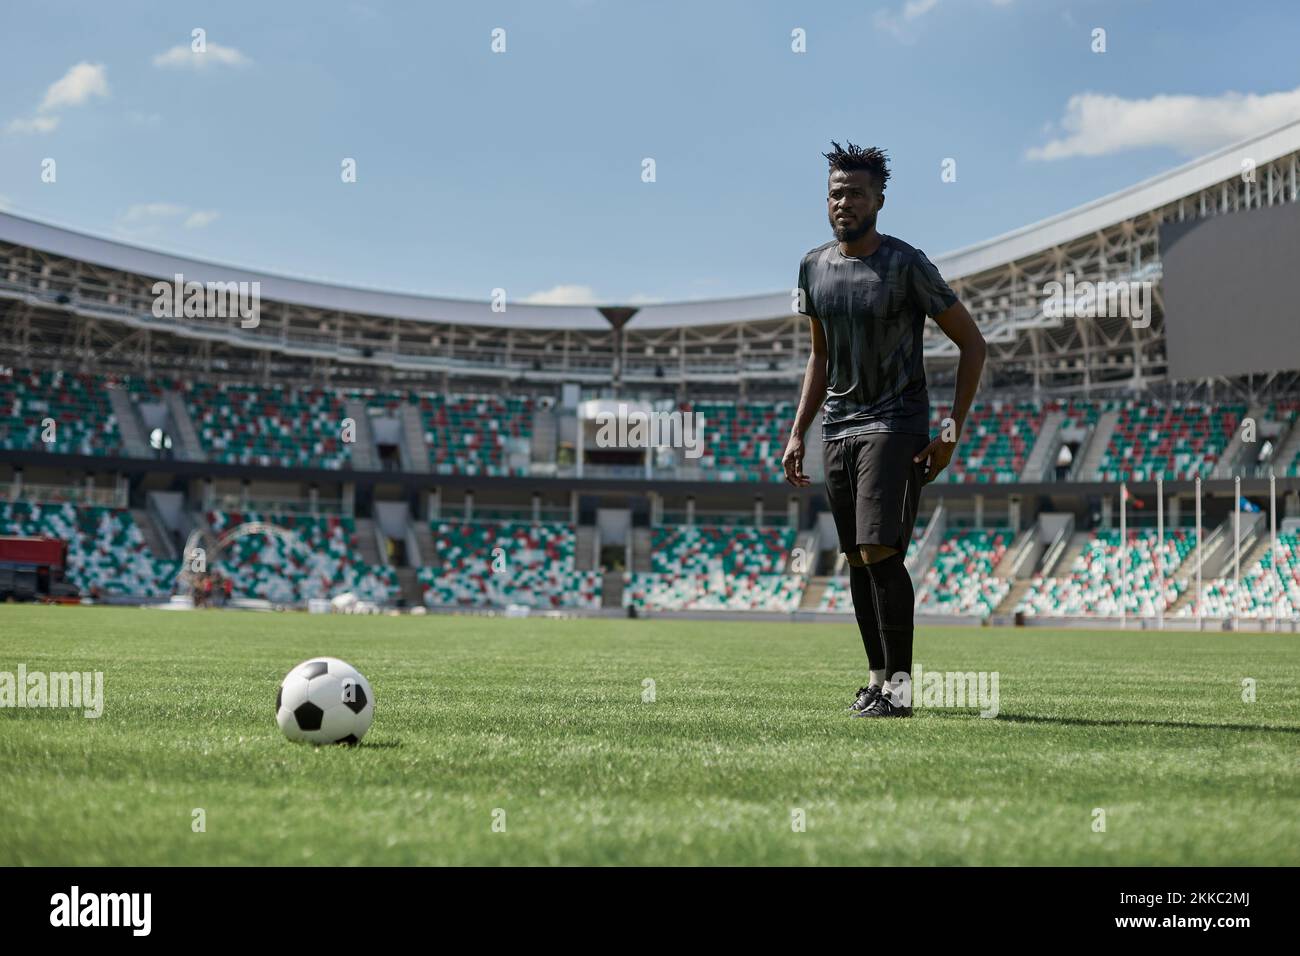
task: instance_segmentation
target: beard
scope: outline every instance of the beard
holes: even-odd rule
[[[850,243],[868,234],[876,226],[877,216],[874,214],[859,221],[856,225],[851,227],[841,226],[836,223],[833,215],[828,212],[828,220],[836,240],[840,242]]]

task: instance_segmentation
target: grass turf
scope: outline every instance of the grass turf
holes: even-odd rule
[[[387,618],[0,606],[0,670],[103,670],[106,711],[97,721],[70,710],[0,709],[0,864],[870,864],[1300,864],[1300,640],[1296,636],[925,628],[917,636],[917,658],[926,669],[999,672],[1000,715],[983,720],[972,710],[919,709],[913,720],[855,721],[843,712],[865,669],[854,626],[607,620],[513,620],[466,617]],[[319,654],[341,657],[361,669],[376,689],[376,721],[359,748],[318,748],[286,742],[273,721],[277,683],[293,664]],[[1243,703],[1241,680],[1257,680],[1257,702]],[[193,809],[206,812],[206,832],[192,832]],[[1105,810],[1106,832],[1094,832],[1094,807]],[[646,678],[655,681],[655,702],[641,701]],[[796,808],[806,817],[804,833],[791,827]]]

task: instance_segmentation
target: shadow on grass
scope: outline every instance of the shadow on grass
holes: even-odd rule
[[[1233,724],[1215,724],[1187,722],[1132,719],[1104,720],[1064,717],[1053,717],[1007,713],[1000,713],[994,719],[999,721],[1071,726],[1116,727],[1161,727],[1175,729],[1206,730],[1222,730],[1242,732],[1276,732],[1296,734],[1300,732],[1300,727],[1290,726],[1268,726]]]

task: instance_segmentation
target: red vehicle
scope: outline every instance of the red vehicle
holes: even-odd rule
[[[49,537],[28,537],[0,536],[0,600],[74,599],[77,591],[65,582],[64,575],[67,562],[67,542]]]

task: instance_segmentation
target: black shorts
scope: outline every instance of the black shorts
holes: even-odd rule
[[[824,462],[828,499],[837,530],[841,551],[855,555],[863,544],[882,545],[905,551],[910,541],[917,516],[925,468],[925,462],[914,463],[912,459],[930,443],[927,436],[890,432],[879,432],[846,437],[824,442]]]

